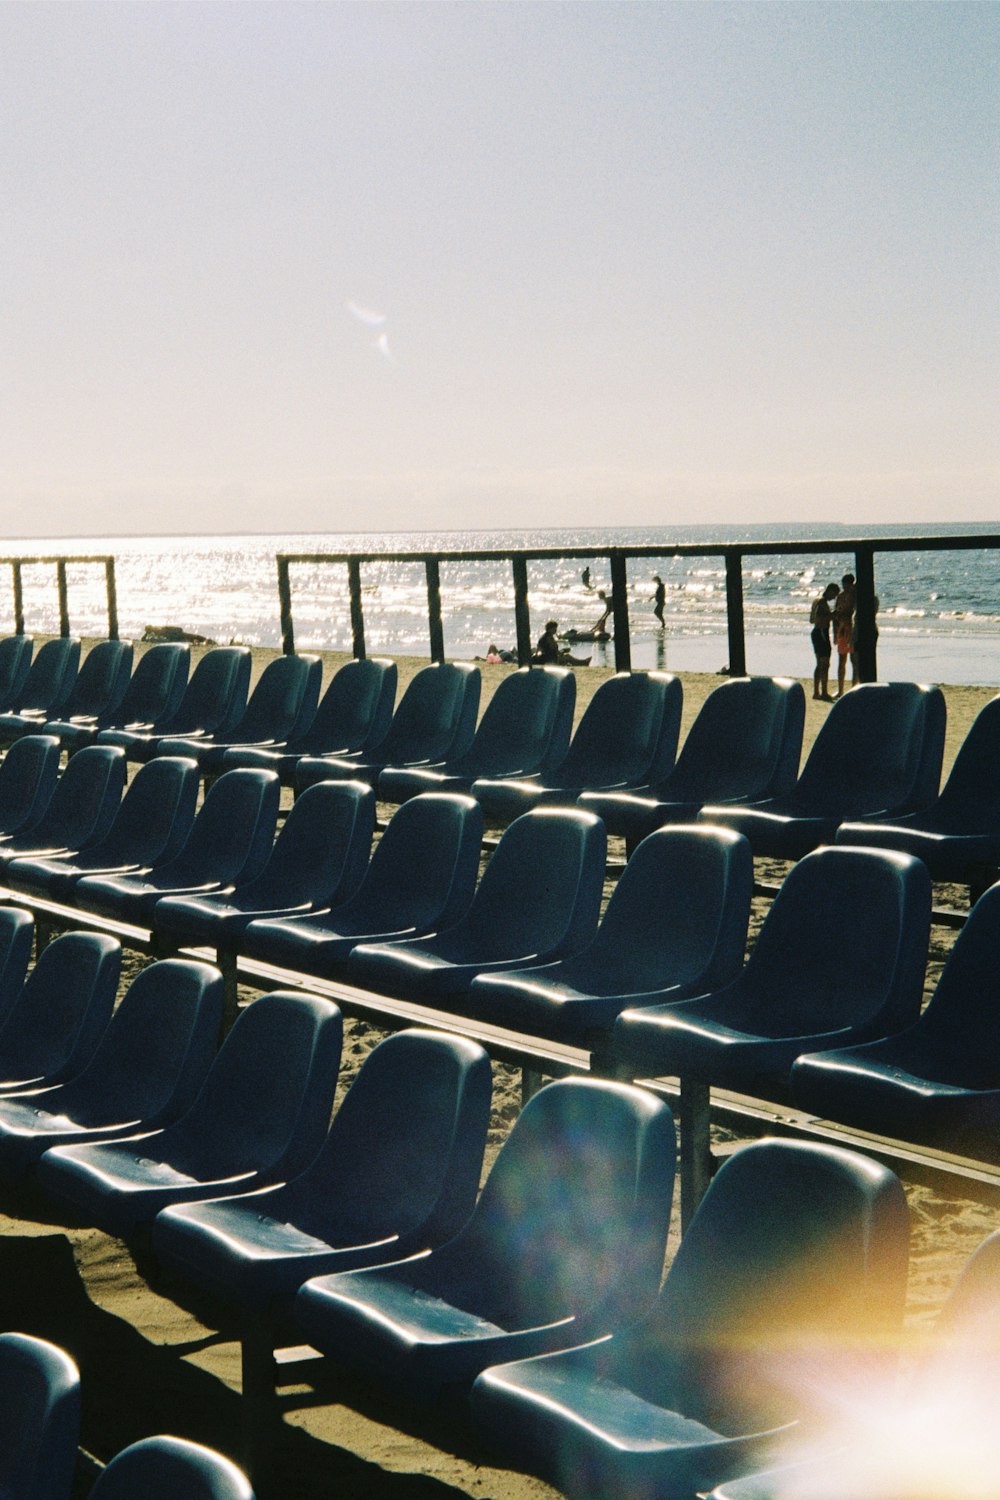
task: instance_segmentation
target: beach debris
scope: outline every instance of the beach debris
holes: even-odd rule
[[[178,626],[166,625],[146,625],[141,640],[145,643],[177,643],[184,642],[195,644],[213,646],[217,644],[215,640],[202,634],[188,631]]]

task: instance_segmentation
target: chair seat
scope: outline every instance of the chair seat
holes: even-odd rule
[[[537,965],[545,962],[545,954],[505,955],[490,959],[457,943],[450,951],[446,933],[435,937],[374,944],[363,943],[354,947],[348,959],[348,972],[352,982],[379,993],[415,999],[447,995],[450,1002],[465,994],[473,980],[481,974]]]
[[[374,933],[367,931],[350,933],[350,922],[339,928],[336,913],[318,913],[289,919],[276,918],[256,919],[245,929],[240,941],[240,951],[251,957],[282,967],[287,967],[320,977],[337,973],[353,949],[363,941],[387,942],[414,936],[413,929],[397,932]]]
[[[574,1497],[620,1497],[624,1500],[660,1500],[666,1496],[691,1497],[724,1473],[739,1474],[747,1467],[761,1467],[796,1428],[793,1424],[742,1436],[724,1432],[666,1405],[644,1399],[642,1395],[606,1376],[595,1380],[595,1358],[602,1350],[593,1344],[552,1358],[501,1365],[485,1371],[475,1384],[474,1403],[488,1403],[491,1427],[510,1436],[513,1457],[532,1473],[550,1474],[553,1454],[558,1452],[560,1471],[578,1476],[571,1492]],[[522,1409],[531,1417],[527,1424],[519,1420]]]
[[[393,1235],[375,1243],[351,1236],[349,1223],[345,1223],[342,1243],[334,1244],[280,1217],[284,1188],[262,1193],[168,1207],[158,1216],[154,1232],[157,1247],[167,1246],[169,1268],[211,1295],[251,1313],[265,1315],[277,1299],[289,1297],[309,1278],[395,1260],[400,1238]]]
[[[207,882],[183,890],[157,884],[155,879],[137,875],[86,876],[77,882],[75,889],[76,901],[83,909],[140,926],[151,927],[156,905],[167,896],[193,896],[212,893],[223,894],[231,893],[234,887],[216,882]]]
[[[622,1010],[661,1005],[684,998],[690,989],[681,983],[654,991],[623,993],[618,983],[605,993],[597,981],[584,990],[560,979],[564,964],[554,964],[524,972],[482,972],[473,979],[463,1000],[462,1013],[470,1018],[530,1035],[581,1046],[595,1042],[597,1033],[606,1034]]]
[[[203,895],[193,894],[167,894],[155,904],[154,920],[157,931],[183,939],[187,943],[205,943],[221,948],[236,944],[250,922],[260,919],[306,913],[311,909],[308,902],[282,908],[246,909],[234,902],[228,901],[220,890]]]
[[[968,883],[980,870],[1000,868],[1000,833],[962,826],[948,827],[949,820],[937,818],[938,827],[917,815],[911,820],[903,820],[897,823],[843,822],[836,832],[836,843],[858,846],[892,848],[919,857],[925,864],[935,881]]]

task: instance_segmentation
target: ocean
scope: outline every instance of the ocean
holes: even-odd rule
[[[847,528],[779,524],[731,529],[720,527],[521,530],[25,539],[0,544],[0,557],[111,553],[115,556],[120,634],[138,639],[147,625],[176,625],[218,640],[278,646],[280,629],[275,560],[277,552],[365,551],[374,558],[361,572],[368,654],[424,655],[428,652],[425,573],[421,564],[377,561],[379,552],[628,545],[850,538]],[[982,685],[1000,683],[1000,554],[986,549],[955,552],[913,551],[876,554],[876,589],[880,599],[879,677]],[[727,663],[725,576],[721,558],[635,559],[628,564],[633,666],[719,672]],[[766,555],[745,559],[744,578],[748,669],[754,673],[812,675],[808,604],[824,586],[855,566],[847,550],[826,556]],[[513,595],[509,563],[457,562],[440,568],[446,651],[454,659],[485,653],[488,644],[514,645]],[[302,565],[291,570],[297,649],[352,649],[345,568],[338,565]],[[595,590],[608,582],[605,562],[591,561],[592,590],[581,581],[584,558],[530,564],[529,583],[533,635],[553,616],[563,629],[589,627],[601,611]],[[75,634],[100,635],[106,628],[103,569],[71,565],[67,570],[71,629]],[[54,568],[33,564],[23,569],[25,629],[40,634],[59,629]],[[866,537],[995,532],[1000,525],[947,523],[939,526],[867,528]],[[660,573],[666,586],[666,630],[661,632],[652,614],[653,572]],[[12,590],[0,588],[0,632],[13,628]],[[613,647],[596,646],[591,659],[598,665],[613,664]]]

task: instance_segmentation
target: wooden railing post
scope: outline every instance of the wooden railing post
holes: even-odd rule
[[[612,549],[608,554],[611,580],[614,630],[614,654],[616,671],[631,672],[630,627],[627,594],[627,568],[625,552],[620,549]]]
[[[276,558],[278,582],[281,638],[283,654],[293,655],[295,650],[289,564],[286,558],[280,555]]]
[[[68,638],[70,631],[68,604],[66,566],[66,560],[61,558],[56,561],[58,603],[60,622],[60,635]]]
[[[11,561],[14,607],[15,634],[22,635],[24,631],[23,589],[21,563],[17,558]]]
[[[364,659],[366,655],[364,621],[361,590],[360,559],[355,556],[348,559],[348,575],[353,654],[356,659]]]
[[[736,549],[725,552],[727,615],[728,645],[729,650],[728,676],[746,676],[746,661],[742,553]]]
[[[874,569],[874,547],[868,544],[858,546],[855,552],[856,591],[855,614],[855,654],[858,680],[863,683],[877,681],[877,656]]]
[[[437,557],[426,557],[425,562],[427,585],[429,640],[431,661],[442,663],[445,658],[444,637],[442,617],[439,563]]]
[[[115,557],[111,556],[104,559],[108,625],[107,627],[108,639],[115,640],[119,639],[119,628],[117,604]]]
[[[523,554],[514,554],[511,559],[512,567],[515,621],[516,649],[519,666],[526,666],[530,664],[532,652],[528,582],[527,559]]]

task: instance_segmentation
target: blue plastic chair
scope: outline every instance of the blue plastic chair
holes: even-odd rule
[[[113,1010],[121,964],[121,945],[113,938],[99,934],[75,932],[62,935],[44,948],[0,1028],[0,1094],[10,1094],[30,1088],[49,1087],[72,1078],[87,1065],[97,1046]]]
[[[488,1366],[506,1358],[535,1356],[608,1333],[646,1309],[656,1294],[662,1267],[673,1183],[675,1146],[673,1123],[668,1106],[651,1094],[626,1085],[578,1078],[551,1083],[529,1100],[499,1153],[472,1217],[455,1238],[426,1256],[389,1266],[308,1280],[295,1297],[294,1315],[312,1345],[418,1401],[432,1400],[445,1386],[467,1383]]]
[[[60,853],[76,853],[103,839],[112,825],[120,803],[125,783],[126,763],[124,753],[118,747],[93,745],[84,748],[71,759],[59,778],[44,812],[26,829],[0,842],[0,868],[4,869],[19,857],[46,857]]]
[[[649,1004],[661,1004],[718,989],[736,979],[743,962],[753,884],[752,856],[747,841],[729,830],[667,826],[648,836],[636,850],[615,887],[594,940],[580,952],[555,963],[510,973],[485,973],[473,979],[463,1004],[463,1013],[496,1026],[606,1052],[610,1029],[621,1010]]]
[[[312,1276],[399,1260],[445,1242],[462,1228],[475,1207],[490,1115],[491,1071],[486,1051],[471,1040],[412,1029],[387,1037],[368,1054],[338,1111],[319,1155],[295,1181],[263,1193],[167,1208],[156,1217],[152,1248],[161,1267],[238,1314],[244,1327],[280,1316],[293,1293]]]
[[[70,754],[95,740],[103,729],[150,730],[159,719],[175,712],[187,683],[190,663],[190,648],[187,644],[170,643],[150,646],[140,657],[119,702],[101,712],[95,722],[69,722],[63,718],[48,721],[47,731],[58,735],[64,749]]]
[[[378,777],[379,800],[398,804],[424,791],[466,791],[481,777],[529,777],[543,773],[562,760],[568,748],[576,696],[576,679],[568,668],[545,666],[518,670],[501,679],[484,712],[468,750],[444,762],[440,768],[387,766]]]
[[[34,921],[30,912],[18,907],[0,907],[0,1028],[2,1026],[22,991],[31,958],[34,938]]]
[[[239,952],[268,963],[320,976],[338,972],[351,949],[361,942],[420,935],[451,926],[465,913],[472,899],[478,874],[483,816],[473,798],[459,794],[427,794],[402,805],[393,816],[375,850],[358,891],[350,899],[327,912],[295,918],[253,920],[239,939]]]
[[[610,834],[624,837],[630,848],[662,824],[692,821],[706,802],[752,804],[789,793],[796,781],[802,745],[805,699],[801,684],[784,678],[730,678],[709,694],[692,723],[672,770],[659,782],[640,792],[584,792],[578,804],[602,817]]]
[[[837,1148],[767,1140],[741,1148],[721,1167],[676,1254],[652,1313],[603,1341],[541,1359],[520,1360],[487,1370],[472,1387],[472,1408],[479,1428],[510,1463],[550,1482],[571,1500],[660,1500],[663,1496],[692,1497],[724,1479],[763,1467],[808,1435],[822,1430],[846,1399],[883,1386],[886,1366],[879,1347],[898,1337],[905,1294],[908,1239],[907,1206],[900,1182],[888,1169]]]
[[[50,1088],[0,1097],[0,1177],[16,1181],[31,1171],[44,1151],[53,1146],[121,1138],[158,1128],[179,1117],[190,1106],[213,1061],[222,1017],[222,978],[217,969],[205,964],[174,959],[158,962],[138,972],[112,1016],[87,1066],[69,1081]]]
[[[190,676],[179,704],[174,711],[163,716],[150,727],[112,727],[99,731],[98,742],[122,746],[130,760],[147,760],[157,754],[160,740],[169,737],[226,739],[246,707],[252,663],[248,647],[216,647],[206,652]]]
[[[240,1194],[297,1176],[319,1151],[329,1124],[340,1061],[342,1034],[341,1012],[331,1002],[307,995],[277,992],[259,999],[239,1013],[190,1109],[178,1120],[159,1131],[127,1140],[54,1147],[44,1153],[38,1165],[38,1182],[45,1193],[70,1206],[88,1222],[125,1239],[141,1236],[161,1209],[175,1203]]]
[[[49,735],[22,736],[12,744],[0,763],[0,841],[26,830],[36,823],[49,803],[57,781],[60,756],[59,740]]]
[[[794,860],[821,844],[832,842],[840,822],[870,816],[889,819],[928,806],[937,794],[942,762],[946,709],[941,689],[910,683],[867,683],[854,688],[831,706],[793,790],[756,807],[735,807],[724,804],[703,806],[699,819],[737,829],[748,837],[755,854]]]
[[[81,1410],[80,1376],[74,1361],[63,1350],[44,1340],[21,1333],[0,1334],[0,1493],[8,1500],[70,1500],[76,1470]]]
[[[130,678],[133,655],[132,643],[114,639],[98,641],[84,658],[71,692],[60,710],[60,718],[68,723],[85,724],[96,728],[100,715],[113,711],[120,703]],[[58,733],[45,721],[43,733]]]
[[[978,901],[950,952],[930,1003],[912,1025],[898,1034],[860,1045],[802,1055],[792,1068],[791,1089],[794,1100],[819,1115],[876,1133],[992,1161],[1000,1161],[1000,1014],[997,1003],[997,977],[1000,972],[1000,885],[994,885]]]
[[[572,805],[585,790],[634,787],[660,781],[673,765],[678,740],[683,694],[681,679],[661,672],[620,673],[602,683],[589,701],[564,758],[543,774],[528,780],[482,778],[473,783],[473,793],[482,804],[487,823],[505,823],[532,808],[543,805]]]
[[[0,710],[10,710],[18,702],[23,684],[30,668],[34,645],[33,639],[23,634],[15,634],[0,639]]]
[[[455,925],[429,937],[354,947],[346,962],[349,981],[369,990],[416,999],[447,998],[446,1007],[464,1011],[464,997],[474,977],[485,972],[526,968],[555,961],[580,951],[593,940],[600,911],[606,861],[606,836],[601,821],[577,809],[541,808],[525,814],[505,830],[487,865],[468,911]]]
[[[87,875],[146,872],[174,857],[187,839],[193,823],[200,782],[197,765],[189,759],[166,758],[140,766],[117,809],[108,833],[99,841],[72,855],[16,858],[7,866],[4,878],[11,888],[62,903],[72,904],[77,881]]]
[[[329,907],[354,895],[366,871],[375,824],[375,797],[371,787],[359,782],[329,782],[311,787],[295,802],[277,836],[265,866],[255,878],[237,885],[231,895],[167,896],[155,907],[154,921],[157,932],[184,944],[210,944],[218,949],[235,949],[242,931],[256,918],[303,913]]]
[[[296,764],[304,756],[362,756],[383,739],[391,721],[397,686],[397,666],[386,658],[361,658],[348,661],[336,671],[319,704],[311,724],[300,734],[272,747],[230,746],[223,756],[223,767],[252,766],[275,770],[285,785],[292,785]]]
[[[272,847],[281,787],[274,772],[247,769],[225,773],[210,788],[181,850],[170,860],[143,874],[85,875],[74,886],[74,902],[82,908],[123,921],[150,927],[156,904],[167,895],[229,893],[240,881],[252,879],[263,868]]]
[[[220,734],[192,737],[164,737],[157,744],[156,755],[189,755],[197,761],[203,772],[211,775],[218,774],[223,767],[225,753],[229,747],[270,746],[284,741],[288,736],[300,733],[312,720],[315,714],[323,665],[318,656],[287,654],[270,661],[265,667],[247,702],[245,709],[239,720],[227,730],[225,737]]]
[[[0,741],[6,743],[24,732],[32,732],[40,727],[37,720],[57,716],[68,699],[77,676],[80,654],[80,640],[67,637],[58,637],[44,643],[35,657],[21,686],[16,707],[0,714]],[[28,719],[27,731],[23,728],[26,715]]]
[[[322,779],[358,779],[374,786],[382,769],[387,765],[440,764],[465,752],[473,740],[481,688],[480,670],[470,663],[435,663],[417,672],[406,688],[382,742],[355,756],[333,757],[302,756],[294,770],[294,785],[297,792]]]
[[[910,1024],[919,1013],[929,940],[931,889],[926,870],[915,858],[886,851],[826,847],[810,854],[791,870],[769,910],[744,970],[730,985],[704,997],[675,1004],[623,1011],[614,1027],[614,1055],[642,1077],[676,1075],[770,1099],[787,1100],[789,1073],[796,1056],[832,1045],[883,1036]],[[850,960],[830,937],[830,910],[851,913]]]
[[[934,880],[969,884],[973,899],[996,879],[1000,865],[1000,695],[984,706],[966,735],[941,793],[928,808],[891,820],[867,820],[842,823],[836,834],[837,842],[899,849],[923,859]]]
[[[119,1453],[102,1472],[90,1492],[90,1500],[151,1500],[226,1500],[254,1500],[254,1491],[244,1473],[226,1457],[202,1445],[171,1436],[155,1436],[138,1441]]]

